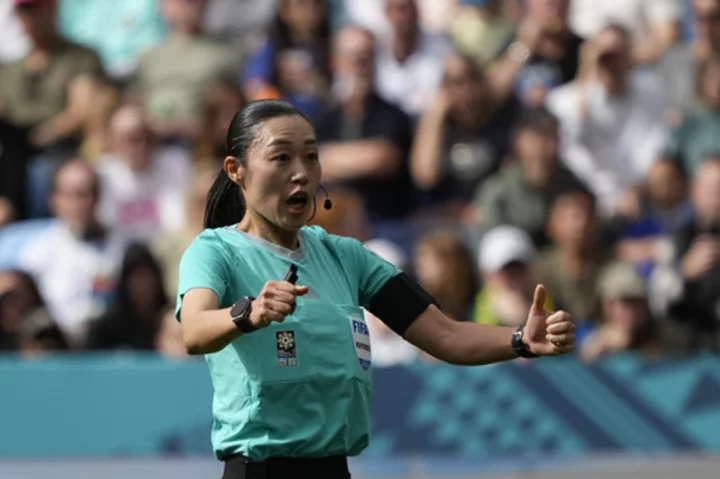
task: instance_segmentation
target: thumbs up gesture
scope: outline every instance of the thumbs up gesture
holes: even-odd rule
[[[548,356],[565,354],[571,352],[574,348],[574,335],[575,327],[568,313],[561,311],[552,312],[545,310],[544,306],[546,297],[546,291],[543,285],[538,285],[535,290],[533,303],[530,309],[527,322],[524,330],[523,339],[531,352],[539,356]]]

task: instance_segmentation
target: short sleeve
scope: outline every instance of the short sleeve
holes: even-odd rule
[[[176,307],[176,315],[178,319],[184,295],[192,289],[201,288],[212,290],[218,297],[221,302],[228,289],[229,280],[228,265],[222,244],[218,238],[216,233],[211,230],[205,230],[190,246],[183,255],[179,266],[178,293]]]

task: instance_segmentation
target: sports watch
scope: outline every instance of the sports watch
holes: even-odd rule
[[[232,307],[230,313],[232,320],[238,329],[245,334],[253,332],[258,329],[250,322],[250,316],[252,309],[252,302],[256,298],[248,297],[244,297],[235,303]]]
[[[534,358],[539,357],[530,351],[523,341],[524,325],[517,328],[517,330],[513,334],[511,339],[511,343],[514,350],[519,357],[528,358]]]

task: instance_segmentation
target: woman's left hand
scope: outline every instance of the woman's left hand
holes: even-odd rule
[[[574,336],[575,326],[572,322],[569,314],[562,311],[551,312],[544,309],[546,292],[544,286],[538,285],[535,290],[533,304],[530,309],[523,336],[523,340],[531,352],[539,356],[549,356],[566,354],[574,350]]]

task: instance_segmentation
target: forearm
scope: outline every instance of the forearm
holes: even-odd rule
[[[435,307],[431,306],[412,323],[405,332],[404,338],[411,343],[436,358],[449,363],[459,365],[484,365],[518,358],[511,344],[511,338],[515,327],[499,327],[466,322],[459,322],[449,319]]]
[[[388,177],[395,173],[400,164],[400,152],[395,146],[384,140],[361,140],[361,141],[345,143],[335,142],[324,145],[321,152],[321,159],[323,167],[323,178],[330,182],[372,177]]]
[[[657,24],[652,27],[652,32],[649,40],[644,42],[635,49],[634,56],[636,62],[642,64],[650,64],[655,62],[661,58],[675,43],[679,37],[680,30],[677,22],[667,22],[665,23]]]
[[[439,181],[441,170],[442,145],[444,140],[444,115],[442,115],[431,112],[422,118],[416,135],[411,154],[410,166],[413,179],[420,188],[427,189],[433,188]]]
[[[458,322],[453,335],[448,339],[448,343],[442,352],[446,356],[438,358],[457,365],[485,365],[514,359],[518,357],[511,344],[511,339],[516,327],[501,327],[478,324],[467,322]]]
[[[519,61],[511,59],[507,53],[489,68],[488,79],[495,97],[498,102],[505,100],[512,94],[515,81],[517,76],[526,64],[526,61]]]
[[[183,339],[187,352],[192,355],[196,355],[213,353],[223,349],[235,339],[242,335],[242,333],[231,319],[230,308],[219,310],[215,310],[199,312],[187,318],[181,316],[182,333]]]

